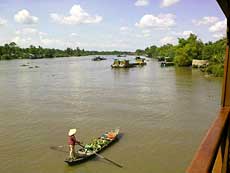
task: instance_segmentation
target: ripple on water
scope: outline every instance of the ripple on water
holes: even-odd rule
[[[192,158],[195,150],[203,135],[215,116],[218,110],[220,98],[221,81],[216,79],[204,79],[202,73],[195,72],[187,68],[161,68],[157,61],[152,60],[148,61],[148,65],[142,68],[125,69],[111,69],[110,65],[113,61],[114,56],[108,56],[108,61],[93,63],[90,57],[34,60],[10,61],[0,62],[0,120],[0,154],[0,170],[5,173],[20,172],[47,173],[54,172],[58,173],[85,172],[113,173],[118,172],[125,173],[138,172],[155,172],[159,173],[172,172],[182,172]],[[53,151],[48,148],[52,146],[66,145],[66,136],[69,128],[78,128],[77,137],[85,143],[109,129],[119,127],[124,134],[121,140],[102,154],[125,165],[124,169],[117,169],[103,160],[96,159],[75,167],[67,167],[63,162],[66,154]],[[25,62],[41,66],[38,70],[23,69],[19,66]]]

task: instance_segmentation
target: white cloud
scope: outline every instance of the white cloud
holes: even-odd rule
[[[179,2],[181,0],[163,0],[161,4],[161,7],[169,7]]]
[[[129,31],[130,30],[129,27],[125,26],[121,26],[123,27],[120,27],[120,31],[123,32]]]
[[[14,15],[14,17],[15,21],[22,24],[34,24],[38,22],[38,17],[32,16],[29,11],[28,11],[24,9],[19,11]]]
[[[33,36],[34,37],[41,36],[45,36],[49,35],[47,33],[38,31],[36,28],[23,28],[19,30],[16,30],[15,34],[17,35],[15,36],[24,37],[28,36],[31,37]]]
[[[29,47],[30,45],[39,46],[39,45],[43,47],[56,48],[60,48],[64,47],[65,41],[61,41],[61,40],[48,37],[47,36],[45,37],[41,35],[34,37],[36,36],[30,35],[17,35],[10,41],[14,42],[19,45],[23,47]]]
[[[211,33],[213,33],[213,35],[212,36],[217,39],[222,38],[225,36],[226,36],[226,30],[227,22],[226,18],[225,20],[219,20],[219,18],[214,16],[206,16],[198,20],[193,20],[192,22],[196,25],[200,26],[201,25],[205,25],[209,27],[210,28],[208,28]]]
[[[18,36],[17,36],[13,38],[12,41],[13,42],[17,43],[17,45],[20,41],[20,37]]]
[[[26,37],[17,36],[15,37],[10,41],[17,43],[15,44],[17,44],[21,46],[23,46],[27,45],[27,46],[31,45],[32,38],[30,37],[28,37],[24,38]]]
[[[143,30],[141,34],[136,34],[135,37],[138,38],[143,38],[141,39],[146,38],[150,38],[152,36],[151,31],[147,30]]]
[[[24,28],[20,30],[15,31],[17,32],[14,32],[18,35],[26,35],[37,34],[38,33],[37,29],[33,28]]]
[[[156,29],[168,29],[176,24],[175,20],[176,16],[174,14],[170,14],[170,13],[168,14],[160,14],[157,16],[149,14],[144,15],[139,22],[139,23],[134,24],[136,25],[136,26],[141,28],[143,29],[147,28]]]
[[[74,37],[78,37],[79,35],[76,33],[71,33],[70,36]]]
[[[41,37],[40,40],[41,44],[46,47],[48,47],[54,45],[58,45],[62,44],[62,41],[57,39],[45,38]]]
[[[149,0],[138,0],[135,2],[135,6],[145,6],[149,5]]]
[[[199,26],[200,25],[208,25],[213,24],[219,20],[218,17],[210,16],[206,16],[198,20],[194,20],[192,21],[194,24]]]
[[[167,37],[163,37],[160,41],[160,42],[162,45],[169,44],[176,44],[177,42],[177,38],[176,38],[172,36],[165,36]]]
[[[188,38],[190,35],[191,34],[196,34],[192,31],[190,30],[186,30],[182,32],[175,32],[174,35],[178,37]]]
[[[10,39],[6,42],[12,42],[12,41],[18,44],[19,46],[24,47],[28,47],[31,45],[37,46],[41,46],[47,48],[55,48],[64,49],[68,47],[75,48],[78,46],[80,46],[80,43],[76,41],[77,40],[73,38],[72,41],[70,37],[61,37],[53,36],[44,32],[42,32],[34,28],[23,28],[19,30],[18,30],[13,34],[12,34]]]
[[[62,38],[52,37],[47,35],[43,36],[45,35],[40,35],[39,37],[38,44],[44,47],[53,48],[59,48],[64,49],[68,47],[73,48],[77,48],[75,47],[80,46],[80,43],[75,40],[70,40],[70,38]]]
[[[47,36],[49,34],[47,33],[43,32],[39,32],[37,33],[41,36]]]
[[[214,24],[211,26],[210,25],[209,31],[212,32],[226,32],[226,30],[227,20],[225,19],[226,20],[219,21]]]
[[[92,16],[89,14],[83,9],[82,9],[80,5],[73,5],[69,12],[70,14],[69,16],[65,16],[54,13],[50,14],[51,19],[56,22],[62,24],[76,25],[81,24],[85,24],[100,23],[102,21],[102,17],[97,15],[93,16]]]
[[[217,39],[220,39],[225,37],[226,35],[222,33],[215,33],[217,34],[213,34],[213,37]]]
[[[171,36],[172,36],[176,38],[182,38],[186,39],[191,35],[189,34],[193,34],[198,35],[196,33],[191,30],[185,30],[180,32],[172,31],[170,32]]]
[[[106,48],[107,50],[111,49],[110,50],[118,49],[116,48],[124,49],[124,50],[128,48],[129,48],[130,44],[130,43],[129,41],[125,39],[126,40],[121,39],[117,39],[112,42],[109,41],[108,43],[104,44],[102,44],[98,45],[98,49],[99,47],[100,46],[102,50]]]
[[[11,41],[12,41],[23,47],[27,47],[31,45],[37,46],[41,45],[40,46],[53,48],[56,47],[61,47],[61,46],[64,41],[62,42],[59,40],[55,38],[55,39],[50,37],[47,33],[43,32],[40,31],[35,28],[23,28],[15,31],[15,35]]]
[[[143,30],[142,33],[143,33],[143,37],[147,38],[151,36],[151,31],[149,30]]]
[[[0,26],[6,25],[7,21],[5,19],[1,18],[0,19]]]
[[[214,24],[213,25],[209,27],[209,31],[213,33],[213,37],[217,39],[218,39],[222,38],[226,36],[227,22],[226,18],[225,20],[219,21]]]
[[[190,30],[186,30],[188,31],[183,31],[182,34],[183,36],[187,37],[191,34],[194,34],[194,32]]]

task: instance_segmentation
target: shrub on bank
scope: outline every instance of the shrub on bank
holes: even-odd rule
[[[206,71],[207,73],[212,75],[216,77],[222,77],[224,73],[224,65],[222,64],[210,64],[206,69]]]

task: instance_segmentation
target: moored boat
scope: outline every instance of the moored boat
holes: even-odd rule
[[[148,63],[145,62],[145,58],[137,57],[134,59],[136,60],[135,64],[138,65],[146,65]]]
[[[128,60],[121,60],[115,59],[113,64],[110,66],[113,68],[129,68],[137,66],[136,65],[136,64],[128,62],[130,61]]]
[[[164,62],[166,61],[159,63],[161,64],[161,68],[162,67],[174,66],[174,62]]]
[[[95,139],[90,143],[85,145],[84,148],[79,149],[77,152],[77,156],[75,159],[69,158],[65,159],[64,163],[65,162],[69,165],[75,165],[83,162],[88,160],[96,155],[95,153],[99,153],[100,152],[109,146],[118,139],[119,131],[119,129],[115,129],[107,132],[101,135],[99,138]]]
[[[126,54],[120,54],[118,55],[116,56],[118,57],[126,57]]]
[[[93,57],[92,61],[99,61],[106,60],[106,58],[98,56],[94,58]]]

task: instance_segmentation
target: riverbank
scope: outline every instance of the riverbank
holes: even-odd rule
[[[199,60],[206,60],[209,62],[207,67],[204,68],[204,72],[210,75],[212,75],[217,77],[221,77],[224,75],[223,74],[226,44],[226,38],[223,38],[214,42],[203,43],[195,34],[190,34],[190,35],[187,39],[183,38],[178,38],[178,43],[177,45],[167,44],[160,47],[155,46],[155,45],[148,47],[144,50],[143,51],[137,50],[136,53],[140,53],[149,57],[155,58],[164,57],[168,57],[172,58],[176,66],[181,66],[179,67],[188,66],[192,66],[192,61],[196,59]]]
[[[133,54],[132,52],[124,51],[88,51],[77,47],[76,49],[68,48],[64,50],[56,49],[43,48],[40,46],[37,47],[32,45],[28,48],[20,48],[16,43],[12,42],[10,43],[0,47],[0,60],[4,60],[21,59],[35,59],[52,58],[67,57],[80,56],[99,55],[117,55],[124,54],[126,55]]]
[[[154,46],[149,47],[142,51],[138,49],[135,54],[138,55],[145,55],[149,57],[156,58],[167,57],[171,59],[176,66],[184,67],[185,66],[191,66],[194,59],[201,60],[205,60],[209,62],[207,66],[202,69],[205,74],[212,75],[218,77],[223,77],[224,60],[225,54],[225,49],[226,39],[221,39],[215,42],[211,42],[205,43],[198,39],[196,35],[192,34],[187,39],[181,38],[178,39],[178,45],[174,45],[168,44],[160,47]],[[0,47],[0,60],[25,59],[40,59],[49,58],[72,57],[76,57],[94,55],[135,55],[134,53],[126,51],[89,51],[82,49],[78,48],[74,49],[68,48],[64,50],[43,48],[39,46],[38,47],[32,46],[28,48],[22,48],[18,47],[16,43],[13,42]]]

